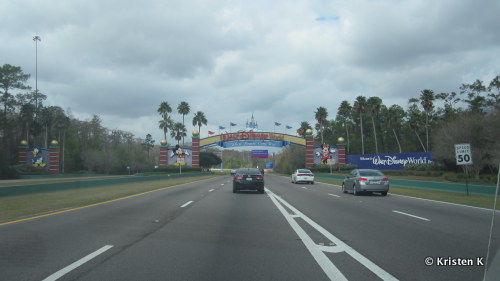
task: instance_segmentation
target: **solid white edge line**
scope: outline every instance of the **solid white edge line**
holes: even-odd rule
[[[407,198],[420,200],[432,202],[445,204],[458,206],[465,207],[482,210],[487,211],[492,211],[493,209],[484,208],[480,207],[465,205],[456,203],[440,201],[436,200],[421,198],[410,196],[397,194],[389,193],[390,195],[403,197]],[[500,212],[500,210],[496,210],[496,212]]]
[[[187,206],[192,203],[193,203],[193,201],[189,201],[187,202],[181,206],[179,207],[183,208]]]
[[[103,253],[113,247],[113,245],[107,245],[103,247],[92,253],[77,261],[58,271],[44,279],[41,281],[54,281],[58,279],[80,266],[92,259]]]
[[[328,194],[329,196],[340,197],[339,195],[331,194],[330,193]]]
[[[211,189],[207,192],[211,192],[215,190],[216,189]]]
[[[391,211],[397,213],[404,215],[412,217],[423,220],[427,221],[431,221],[429,219],[425,218],[410,214],[394,210]]]

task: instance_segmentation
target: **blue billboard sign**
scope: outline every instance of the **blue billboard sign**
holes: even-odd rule
[[[347,163],[350,164],[357,165],[358,168],[363,169],[393,170],[401,170],[408,165],[425,164],[433,162],[431,152],[416,152],[412,153],[395,153],[375,154],[353,155],[347,155]]]
[[[252,150],[251,152],[252,158],[268,158],[268,150]]]

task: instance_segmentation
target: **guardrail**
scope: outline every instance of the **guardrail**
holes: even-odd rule
[[[451,183],[443,182],[425,181],[415,180],[397,179],[393,179],[389,177],[389,181],[391,186],[403,187],[407,188],[428,190],[439,191],[451,192],[456,193],[466,193],[466,185],[463,183]],[[494,196],[496,191],[496,187],[494,186],[486,185],[468,184],[469,193],[472,194],[487,196]],[[346,177],[341,175],[323,174],[315,174],[315,177],[319,178],[323,178],[337,180],[341,181]]]
[[[14,196],[37,193],[49,192],[67,190],[111,185],[124,184],[146,181],[170,179],[186,177],[191,177],[209,175],[212,173],[202,172],[188,172],[190,173],[164,175],[144,176],[130,176],[106,178],[97,179],[89,178],[85,178],[60,182],[42,183],[26,184],[22,185],[0,186],[0,197]]]

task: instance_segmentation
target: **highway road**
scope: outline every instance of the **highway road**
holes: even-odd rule
[[[293,184],[285,176],[265,175],[266,194],[244,192],[233,195],[230,176],[224,176],[162,190],[104,204],[64,212],[35,219],[0,225],[0,280],[232,280],[483,280],[493,211],[389,194],[385,197],[374,195],[356,196],[341,193],[340,187],[317,182],[313,185]],[[490,261],[498,253],[500,232],[498,212],[491,245]]]

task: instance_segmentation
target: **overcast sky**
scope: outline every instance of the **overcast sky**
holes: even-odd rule
[[[38,47],[38,89],[48,97],[44,105],[58,105],[83,121],[98,113],[106,128],[125,130],[143,138],[150,132],[158,145],[164,134],[158,127],[158,106],[163,101],[168,101],[174,110],[172,117],[179,122],[183,118],[175,111],[181,100],[189,103],[192,112],[185,118],[189,136],[193,130],[192,117],[196,111],[204,111],[209,124],[201,129],[201,137],[207,136],[207,130],[217,131],[220,125],[229,128],[229,121],[238,124],[232,131],[242,128],[253,113],[261,128],[274,131],[274,121],[284,124],[276,130],[284,133],[284,125],[291,125],[296,130],[302,120],[315,124],[314,111],[319,105],[327,108],[330,119],[334,119],[341,101],[347,100],[352,104],[356,96],[379,96],[387,106],[398,104],[406,108],[408,99],[419,96],[422,89],[430,89],[437,93],[459,91],[459,85],[480,79],[488,84],[500,71],[500,1],[496,0],[335,0],[331,1],[259,0],[246,1],[208,0],[109,1],[105,0],[0,0],[0,64],[20,66],[25,73],[31,74],[30,85],[35,89],[35,35],[42,37]]]

